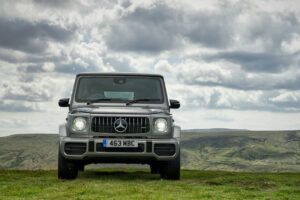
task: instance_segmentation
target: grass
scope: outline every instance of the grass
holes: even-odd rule
[[[116,169],[98,169],[88,170],[83,173],[80,173],[78,179],[70,181],[58,180],[56,170],[0,170],[0,199],[131,199],[214,199],[300,199],[300,173],[258,173],[236,172],[210,171],[188,170],[182,170],[181,181],[171,181],[159,179],[159,175],[151,175],[148,169],[118,168]]]

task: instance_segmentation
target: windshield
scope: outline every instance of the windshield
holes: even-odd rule
[[[77,87],[76,94],[75,98],[77,102],[87,102],[100,99],[98,100],[108,99],[114,102],[126,102],[134,100],[143,99],[148,99],[147,103],[162,103],[164,99],[162,90],[161,79],[153,77],[103,77],[81,77],[78,82]],[[138,103],[146,103],[141,101]]]

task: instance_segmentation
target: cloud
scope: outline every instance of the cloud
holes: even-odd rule
[[[187,44],[191,43],[209,48],[225,48],[234,43],[236,35],[237,27],[233,25],[238,22],[238,18],[244,7],[241,3],[233,4],[230,3],[216,4],[216,9],[211,10],[201,9],[198,10],[190,8],[189,9],[179,8],[179,6],[171,6],[165,2],[155,2],[147,6],[137,6],[132,12],[132,9],[121,12],[117,18],[110,21],[106,24],[109,28],[104,37],[108,47],[116,51],[125,51],[140,52],[155,53],[182,48]]]
[[[75,35],[75,28],[68,30],[57,25],[55,25],[45,21],[34,22],[30,22],[22,19],[8,19],[1,17],[0,20],[0,45],[1,47],[10,49],[17,50],[29,53],[40,53],[45,51],[49,45],[49,41],[61,43],[66,43],[74,39]]]
[[[256,43],[261,44],[265,51],[277,52],[281,50],[284,43],[289,43],[294,37],[300,33],[300,25],[299,20],[295,12],[276,13],[272,12],[256,12],[255,15],[251,15],[251,20],[243,25],[244,29],[243,36],[249,41]]]
[[[293,90],[300,90],[300,70],[296,67],[287,68],[286,66],[282,66],[281,73],[257,73],[257,71],[249,73],[248,71],[243,70],[244,68],[234,64],[226,62],[212,62],[208,63],[204,61],[196,61],[192,59],[188,59],[178,64],[173,66],[173,74],[176,74],[177,80],[184,84],[193,85],[216,87],[217,86],[241,90],[263,90],[263,91],[280,89]]]
[[[160,60],[159,62],[155,64],[154,69],[154,70],[162,72],[165,72],[172,73],[173,69],[173,68],[169,63],[167,60]]]
[[[186,110],[192,110],[200,108],[204,109],[216,109],[241,110],[245,111],[248,110],[267,111],[274,112],[300,112],[300,103],[299,105],[300,90],[291,92],[285,90],[275,91],[246,91],[236,90],[228,88],[216,87],[212,88],[203,86],[183,86],[175,84],[168,87],[169,91],[169,95],[180,100],[182,104],[182,108]],[[293,99],[287,99],[284,101],[278,101],[277,99],[286,94],[292,95],[298,97]]]
[[[49,77],[44,77],[34,74],[26,74],[29,76],[24,78],[26,79],[21,79],[21,81],[14,81],[14,83],[9,82],[5,81],[3,87],[2,89],[1,87],[2,99],[5,100],[11,100],[18,101],[18,104],[22,102],[44,102],[51,101],[55,90],[56,89],[52,86],[56,86],[53,80],[49,79]]]
[[[49,130],[57,130],[58,116],[62,122],[66,113],[57,107],[57,99],[70,96],[76,72],[130,72],[163,74],[167,85],[169,97],[182,101],[182,108],[176,111],[176,116],[183,119],[180,124],[188,128],[203,120],[211,126],[231,126],[239,128],[248,128],[250,127],[239,127],[243,117],[255,129],[257,124],[266,125],[261,120],[261,113],[271,113],[270,116],[281,116],[285,119],[293,119],[286,116],[298,116],[300,112],[300,81],[299,14],[296,6],[291,7],[289,3],[276,1],[276,7],[273,0],[266,3],[259,1],[205,1],[207,2],[157,0],[149,1],[114,0],[100,1],[67,0],[65,1],[23,0],[12,3],[6,0],[0,9],[0,78],[4,87],[0,87],[0,118],[19,119],[35,116],[32,124],[27,130],[38,130],[49,125]],[[280,127],[297,127],[299,123],[286,123]],[[243,114],[251,111],[253,115],[250,122]],[[43,111],[43,120],[39,119],[41,112],[35,111]],[[224,114],[210,114],[215,112]],[[226,113],[233,113],[230,117]]]
[[[169,6],[164,3],[156,3],[149,7],[138,7],[132,12],[125,14],[111,24],[108,32],[105,36],[106,44],[112,49],[118,51],[131,51],[140,52],[157,53],[162,51],[175,49],[180,47],[183,45],[183,41],[186,39],[193,43],[198,43],[206,47],[219,48],[225,47],[231,43],[234,35],[232,23],[234,19],[231,14],[220,12],[219,10],[214,12],[205,10],[195,11],[191,10],[187,11],[183,9],[177,9]]]
[[[113,56],[105,56],[107,57],[103,57],[103,62],[108,65],[112,66],[114,69],[115,70],[119,72],[133,72],[134,70],[132,66],[131,65],[130,61],[127,57]]]
[[[1,99],[0,102],[0,108],[1,112],[32,112],[40,110],[38,108],[38,107],[30,105],[26,105],[25,103],[15,102],[10,102],[10,103],[2,101]]]
[[[175,48],[180,45],[180,39],[178,35],[179,24],[177,23],[178,15],[177,11],[173,9],[162,3],[158,3],[149,8],[145,8],[139,7],[132,12],[122,17],[118,20],[113,21],[112,24],[109,24],[110,28],[108,32],[104,37],[107,44],[111,49],[118,51],[127,51],[144,52],[157,53],[161,51]]]
[[[261,52],[262,53],[250,52],[237,51],[235,52],[221,52],[213,55],[209,55],[203,56],[206,61],[210,61],[223,60],[231,62],[237,64],[243,68],[245,70],[251,72],[256,72],[275,73],[283,71],[288,69],[293,63],[294,65],[294,56],[292,55],[276,54]]]
[[[110,65],[106,65],[103,61],[105,57],[107,57],[103,51],[104,51],[102,45],[94,42],[89,43],[83,42],[80,43],[76,44],[72,50],[68,53],[68,55],[64,61],[57,62],[54,71],[61,73],[78,74],[76,73],[87,72],[101,72],[114,71],[114,67]]]
[[[185,14],[182,22],[181,23],[182,31],[182,35],[188,39],[193,43],[198,43],[204,47],[217,48],[224,48],[233,42],[234,36],[235,26],[234,28],[233,24],[235,20],[235,17],[223,10],[222,12],[216,11],[210,11],[202,10],[204,11],[190,12]]]
[[[47,8],[51,7],[56,9],[59,8],[69,8],[77,4],[79,4],[79,1],[75,0],[63,0],[65,1],[57,0],[50,0],[52,1],[44,0],[33,0],[35,4],[38,4],[42,6]]]

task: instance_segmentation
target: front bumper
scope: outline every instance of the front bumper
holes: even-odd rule
[[[138,142],[139,146],[139,150],[137,151],[133,149],[125,149],[119,148],[112,152],[112,151],[107,152],[99,148],[103,143],[103,138],[82,138],[64,137],[60,137],[60,152],[64,157],[68,159],[79,160],[98,160],[103,161],[110,160],[114,160],[114,162],[124,163],[144,162],[156,160],[159,161],[167,160],[171,160],[177,157],[180,152],[180,142],[178,138],[162,139],[133,139]],[[82,151],[76,154],[70,153],[66,146],[69,144],[80,144]],[[168,149],[170,146],[172,149],[171,153],[161,153],[166,152],[166,148]],[[164,151],[157,151],[161,149],[162,146]]]

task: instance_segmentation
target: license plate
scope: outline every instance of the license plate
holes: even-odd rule
[[[131,140],[115,139],[104,139],[103,142],[103,146],[104,148],[115,147],[121,147],[119,148],[126,147],[138,147],[138,142],[135,140]]]

